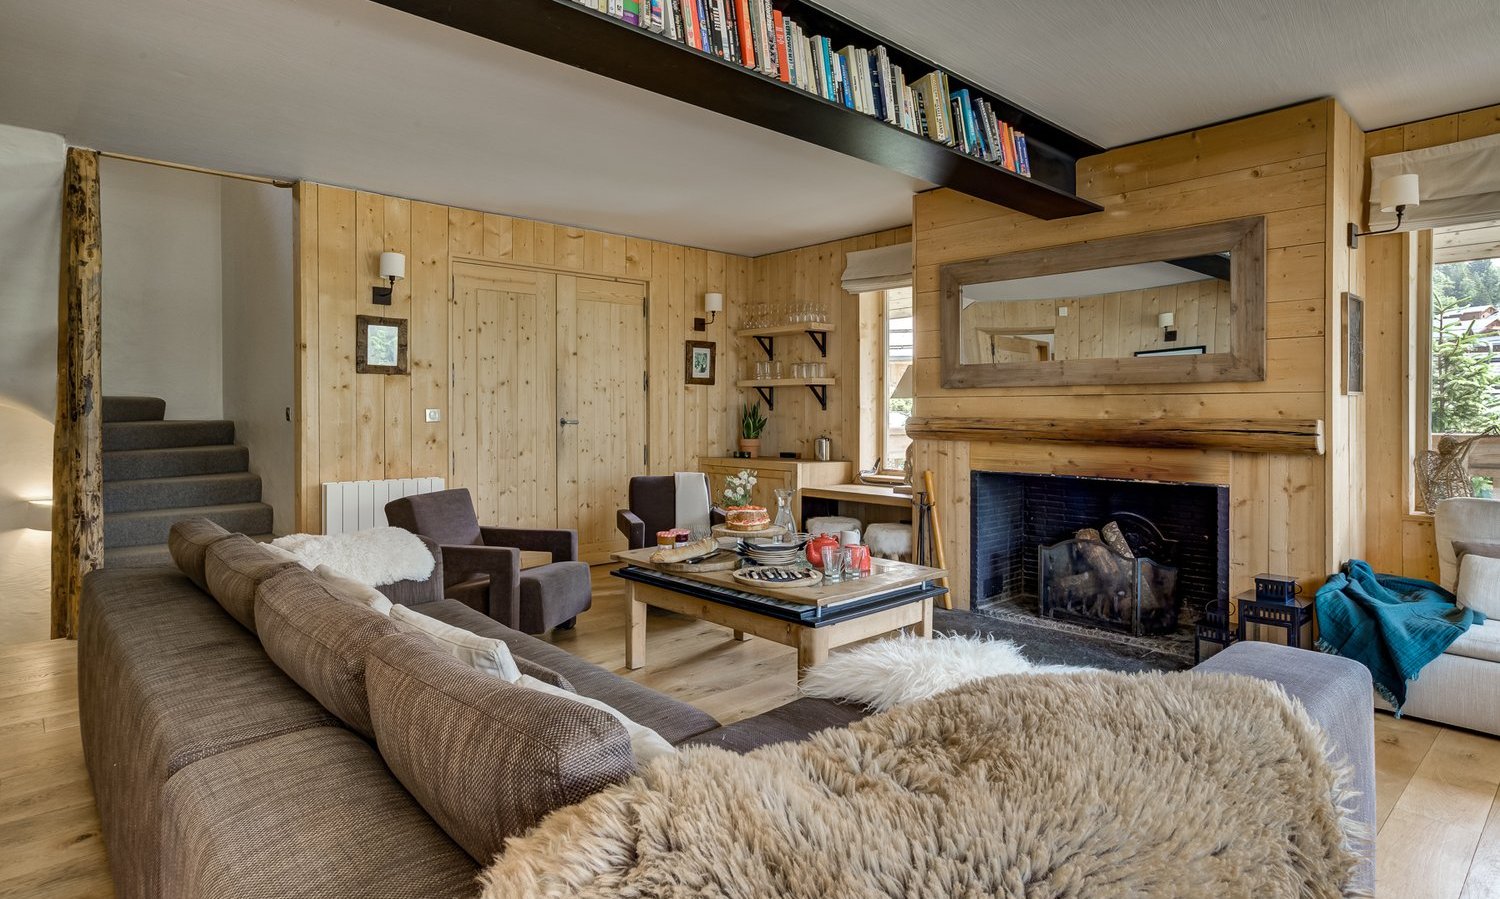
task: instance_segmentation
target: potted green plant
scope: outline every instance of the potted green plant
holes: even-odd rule
[[[767,419],[761,414],[759,402],[752,404],[742,404],[741,432],[739,443],[739,449],[753,458],[759,456],[760,436],[767,423]]]

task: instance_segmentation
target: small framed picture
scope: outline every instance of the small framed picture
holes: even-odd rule
[[[357,320],[356,349],[356,372],[363,374],[405,375],[409,373],[408,350],[408,320],[364,315],[358,315]]]
[[[1345,292],[1344,296],[1343,337],[1344,341],[1343,364],[1343,386],[1345,394],[1362,394],[1364,390],[1364,302],[1362,298],[1352,293]]]
[[[1134,351],[1134,357],[1204,355],[1206,351],[1206,345],[1193,345],[1195,346],[1178,347],[1152,350]]]
[[[714,385],[716,376],[716,346],[715,342],[699,341],[686,341],[685,382],[689,385]]]

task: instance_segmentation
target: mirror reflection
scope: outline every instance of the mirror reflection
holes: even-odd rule
[[[1231,253],[1221,253],[1063,273],[961,285],[960,360],[962,364],[994,364],[1225,353],[1232,352]]]

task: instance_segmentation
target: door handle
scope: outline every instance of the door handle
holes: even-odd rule
[[[559,422],[560,426],[575,425],[579,425],[580,421],[578,419],[560,418]]]

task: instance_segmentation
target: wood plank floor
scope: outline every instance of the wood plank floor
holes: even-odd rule
[[[63,641],[0,646],[0,897],[75,899],[112,896],[98,822],[82,757],[77,717],[75,644]],[[1500,899],[1500,739],[1382,714],[1377,714],[1378,895],[1392,899]],[[580,618],[577,630],[557,634],[554,643],[594,662],[695,704],[727,723],[779,705],[795,697],[795,651],[760,640],[736,643],[727,629],[675,616],[653,614],[648,622],[647,667],[635,672],[623,671],[627,622],[620,582],[596,568],[594,609]]]

